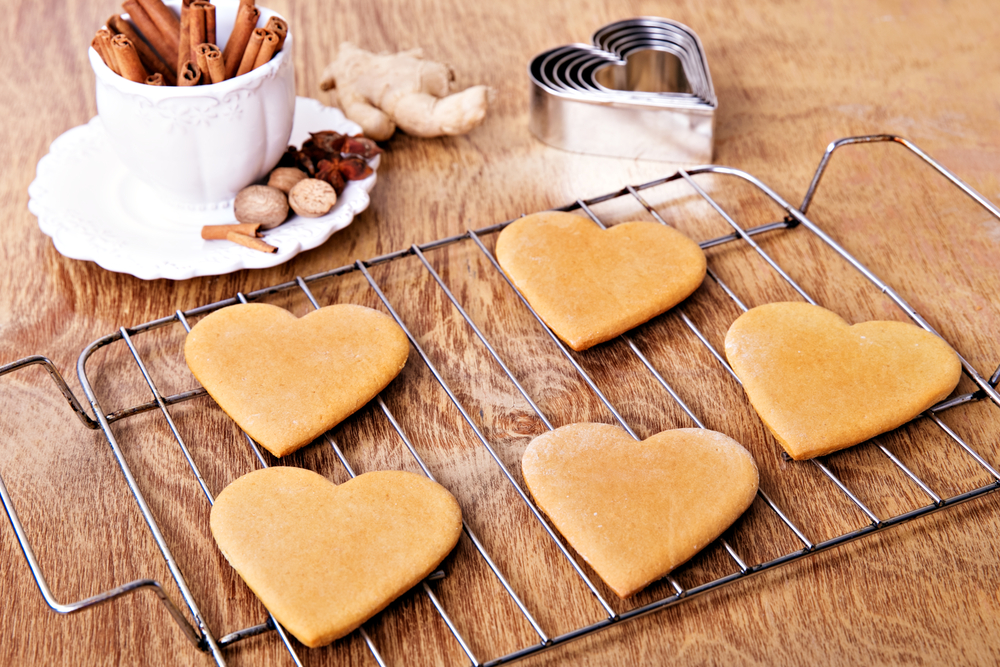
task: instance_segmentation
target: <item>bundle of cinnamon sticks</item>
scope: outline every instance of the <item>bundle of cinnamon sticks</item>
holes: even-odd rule
[[[122,7],[129,15],[131,23],[118,14],[109,18],[106,26],[98,30],[91,44],[109,68],[128,80],[151,85],[174,85],[185,86],[216,83],[244,74],[265,64],[281,49],[288,31],[287,23],[279,17],[270,16],[264,28],[256,28],[261,13],[254,5],[254,0],[241,0],[233,30],[223,51],[216,45],[216,23],[215,6],[204,0],[183,0],[179,19],[161,0],[125,0]]]

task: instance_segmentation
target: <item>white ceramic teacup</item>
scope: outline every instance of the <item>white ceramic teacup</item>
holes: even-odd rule
[[[187,87],[145,85],[129,81],[110,70],[92,47],[88,55],[96,77],[96,101],[99,115],[117,153],[135,177],[153,187],[167,203],[194,211],[208,211],[228,207],[240,189],[266,175],[276,164],[287,147],[292,128],[295,104],[295,86],[292,51],[293,41],[290,29],[281,50],[270,62],[250,72],[220,83]],[[223,49],[233,26],[239,3],[222,0],[216,3],[218,46]],[[263,26],[274,12],[261,7],[258,26]],[[166,2],[178,14],[180,2]]]

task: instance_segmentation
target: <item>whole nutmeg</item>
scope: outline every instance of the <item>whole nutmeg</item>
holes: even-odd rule
[[[327,214],[337,201],[337,196],[333,187],[325,181],[317,179],[304,179],[291,188],[288,194],[288,201],[292,209],[299,215],[305,217],[317,217]]]
[[[276,188],[260,185],[251,185],[240,191],[234,200],[234,211],[236,219],[242,223],[259,224],[264,229],[270,229],[279,225],[288,217],[288,202],[284,193]]]
[[[280,167],[273,170],[270,175],[267,185],[278,189],[287,194],[296,183],[309,177],[304,171],[294,167]]]

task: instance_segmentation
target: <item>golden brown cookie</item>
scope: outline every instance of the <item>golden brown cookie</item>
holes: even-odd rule
[[[276,456],[283,456],[305,445],[359,409],[387,385],[402,370],[410,350],[405,334],[390,316],[358,305],[335,305],[314,310],[300,319],[280,307],[266,304],[243,304],[223,308],[205,317],[193,327],[185,343],[185,359],[193,374],[226,413],[255,440]]]
[[[307,647],[320,647],[352,631],[432,572],[457,543],[462,528],[461,511],[454,497],[442,486],[416,474],[394,471],[366,473],[338,486],[312,471],[291,467],[274,467],[249,473],[233,482],[219,495],[211,511],[211,529],[220,550],[279,623]]]
[[[527,216],[512,223],[500,233],[495,249],[497,261],[542,319],[558,337],[578,351],[611,339],[668,310],[698,289],[706,273],[706,256],[697,244],[672,228],[654,222],[626,222],[604,230],[585,217],[561,212],[545,212]]]
[[[667,430],[638,443],[622,429],[604,424],[580,423],[565,426],[533,439],[522,457],[522,472],[536,503],[573,547],[620,597],[629,597],[690,559],[730,526],[752,502],[758,486],[758,472],[750,453],[724,434],[702,429]]]
[[[748,310],[731,325],[725,340],[726,356],[761,419],[792,458],[800,460],[827,454],[859,443],[904,424],[949,395],[960,379],[961,365],[956,353],[942,339],[912,324],[888,321],[864,322],[851,326],[834,312],[805,303],[771,303]]]

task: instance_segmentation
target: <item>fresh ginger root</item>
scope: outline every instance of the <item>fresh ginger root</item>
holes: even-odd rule
[[[325,68],[320,85],[323,90],[335,89],[339,105],[348,118],[361,125],[365,136],[377,140],[385,140],[392,136],[397,126],[408,134],[420,137],[465,134],[478,125],[485,117],[490,89],[479,84],[460,92],[453,92],[454,73],[448,65],[423,59],[422,50],[418,48],[394,54],[373,54],[346,42],[340,46],[336,59]]]

